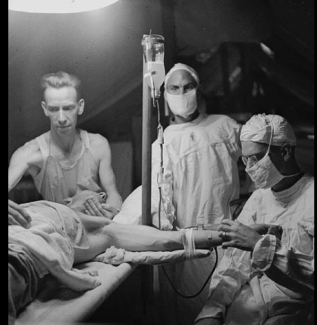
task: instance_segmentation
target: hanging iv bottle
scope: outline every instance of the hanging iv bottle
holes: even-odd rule
[[[151,89],[151,96],[156,98],[160,98],[160,88],[163,83],[165,78],[164,55],[164,37],[160,35],[154,34],[149,35],[143,35],[142,43],[143,47],[143,53],[146,70],[144,77],[148,85]]]

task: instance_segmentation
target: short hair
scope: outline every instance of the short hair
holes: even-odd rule
[[[65,87],[73,87],[76,91],[77,95],[77,99],[78,101],[81,97],[81,83],[80,79],[76,76],[72,74],[67,73],[63,71],[59,71],[55,73],[51,73],[44,75],[41,79],[41,87],[43,90],[43,98],[45,101],[45,90],[48,88],[55,88],[57,89]]]

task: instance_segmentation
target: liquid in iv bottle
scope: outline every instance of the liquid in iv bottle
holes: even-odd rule
[[[163,62],[155,61],[150,61],[148,62],[147,63],[147,70],[150,74],[151,73],[153,79],[154,87],[157,90],[159,90],[164,81],[165,77],[165,69],[164,64]],[[151,78],[149,75],[146,79],[149,86],[150,87],[152,87],[152,83]]]
[[[147,72],[143,75],[146,82],[151,89],[151,94],[152,98],[160,98],[160,88],[164,81],[165,76],[164,57],[164,37],[160,35],[154,34],[149,35],[144,35],[141,43],[143,47],[143,52],[145,65]]]

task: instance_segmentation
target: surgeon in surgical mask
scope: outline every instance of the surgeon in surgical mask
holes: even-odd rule
[[[162,230],[181,229],[195,227],[211,227],[225,219],[229,219],[235,211],[233,204],[239,197],[239,174],[237,162],[241,154],[240,139],[240,132],[241,126],[235,120],[224,114],[206,114],[205,103],[198,73],[190,66],[177,62],[166,74],[164,84],[164,97],[173,115],[168,126],[164,129],[162,142],[159,138],[152,145],[152,177],[151,186],[153,224],[156,225],[156,211],[160,210],[160,224]],[[158,298],[161,302],[167,318],[171,315],[177,315],[177,324],[188,324],[193,322],[198,310],[203,306],[205,294],[209,291],[207,285],[204,292],[193,299],[184,299],[178,300],[177,294],[169,290],[169,285],[163,270],[157,269],[157,278],[159,290]],[[213,259],[192,260],[182,264],[164,267],[168,275],[172,274],[177,281],[176,285],[180,293],[196,293],[202,288],[203,279],[207,279],[214,264]],[[168,301],[177,301],[177,309],[169,304]],[[222,255],[222,249],[218,248],[217,252],[220,259]],[[170,323],[171,319],[162,319],[163,322]],[[187,281],[193,277],[194,281]],[[162,176],[159,172],[163,169]]]
[[[239,197],[239,177],[237,162],[241,152],[240,142],[239,138],[241,125],[227,115],[219,114],[207,114],[198,73],[191,67],[182,63],[176,63],[166,74],[164,84],[164,97],[173,115],[170,121],[170,125],[164,129],[163,141],[158,140],[153,143],[152,150],[152,197],[158,192],[158,185],[157,180],[162,178],[161,191],[163,210],[161,214],[161,222],[165,229],[194,227],[198,224],[208,224],[219,223],[222,219],[231,217],[230,203]],[[161,178],[156,176],[163,162],[164,174]],[[163,160],[161,154],[163,150]]]
[[[271,188],[276,192],[284,189],[285,185],[295,180],[303,174],[298,166],[293,159],[294,153],[294,148],[296,144],[295,135],[293,131],[287,123],[285,119],[277,115],[270,115],[260,114],[254,116],[245,126],[241,135],[242,147],[242,160],[246,166],[246,171],[254,183],[256,188],[268,189]],[[281,130],[287,134],[287,138],[280,136]],[[254,124],[258,128],[256,133],[253,132]],[[287,166],[284,161],[288,162]]]
[[[164,97],[167,102],[170,109],[174,116],[172,119],[172,123],[178,124],[193,121],[198,115],[198,102],[199,104],[199,112],[204,109],[203,101],[201,100],[201,94],[199,86],[199,79],[195,70],[184,64],[178,63],[167,73],[165,80],[165,88]]]
[[[246,166],[246,171],[254,182],[257,188],[251,195],[236,220],[223,220],[217,230],[221,232],[224,239],[222,247],[226,250],[210,280],[208,298],[193,324],[198,325],[284,325],[313,324],[306,321],[309,311],[313,315],[314,301],[314,177],[301,170],[295,157],[296,141],[294,130],[283,116],[272,114],[258,114],[253,116],[242,126],[240,135],[242,150],[242,159]]]

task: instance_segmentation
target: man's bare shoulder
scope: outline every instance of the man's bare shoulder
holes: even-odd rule
[[[98,148],[98,146],[105,146],[109,145],[109,143],[107,139],[103,136],[99,134],[89,133],[88,133],[90,145],[94,148]]]
[[[36,139],[34,139],[27,142],[16,150],[14,153],[14,155],[19,156],[30,155],[28,154],[36,153],[41,150],[40,149],[38,142],[37,143]]]
[[[40,165],[42,161],[42,155],[38,142],[34,139],[27,142],[16,150],[13,154],[11,158],[11,163],[18,163],[25,162],[32,165]]]
[[[108,157],[110,154],[110,146],[108,140],[103,136],[99,134],[88,133],[91,151],[94,157],[101,160],[102,159],[105,157]]]

